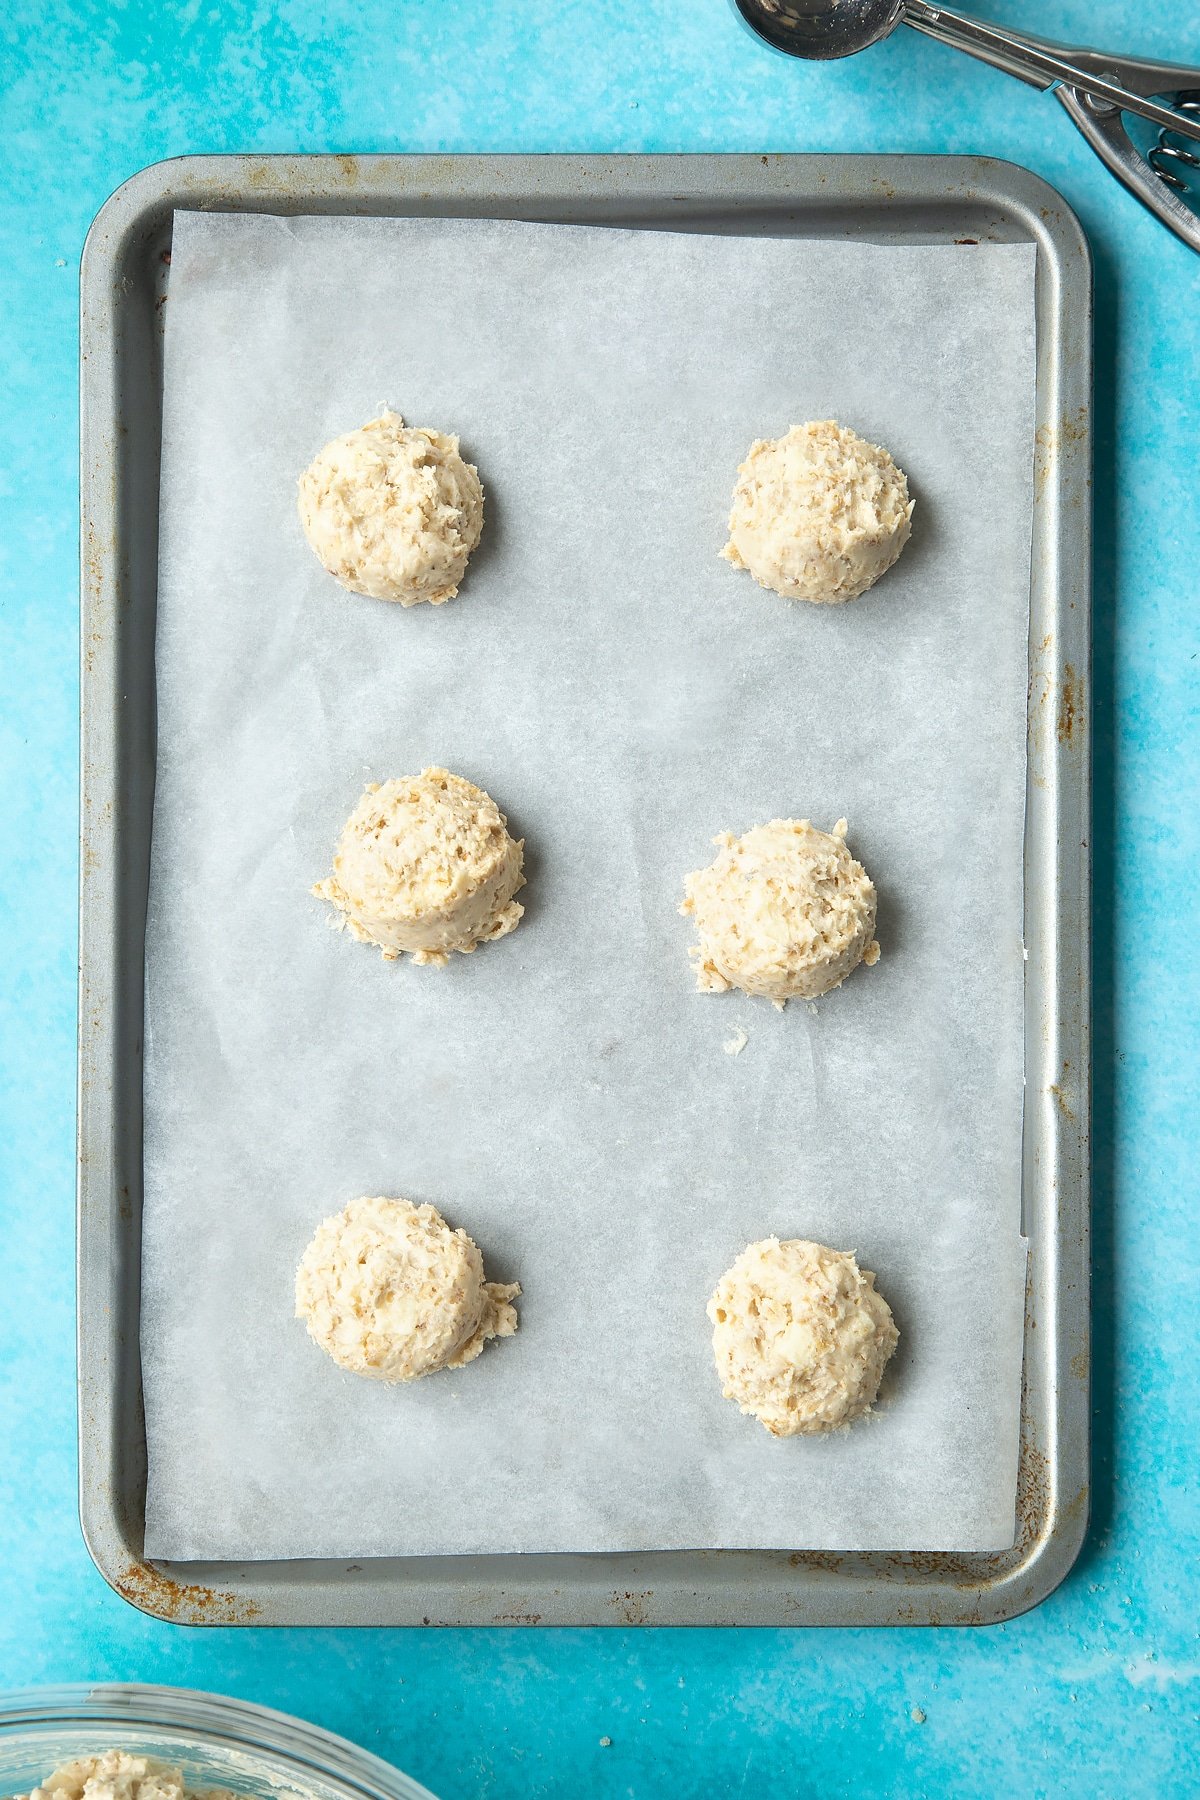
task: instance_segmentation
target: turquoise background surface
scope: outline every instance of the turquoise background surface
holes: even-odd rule
[[[156,0],[15,0],[0,17],[0,335],[7,375],[0,387],[0,1264],[0,1688],[93,1677],[178,1683],[235,1694],[302,1714],[375,1748],[445,1796],[731,1794],[1182,1796],[1200,1792],[1200,1638],[1196,1625],[1199,1265],[1196,1164],[1200,575],[1197,539],[1200,261],[1115,187],[1054,102],[906,31],[852,62],[816,68],[774,57],[743,33],[723,0]],[[1038,1611],[1006,1626],[976,1631],[195,1631],[148,1620],[110,1592],[88,1561],[76,1520],[72,1273],[76,816],[76,313],[79,252],[89,222],[108,193],[141,165],[187,151],[978,151],[1026,163],[1059,188],[1081,217],[1095,250],[1098,306],[1095,737],[1095,1498],[1092,1531],[1075,1573]],[[993,17],[1063,38],[1200,63],[1200,10],[1105,0],[994,0]]]

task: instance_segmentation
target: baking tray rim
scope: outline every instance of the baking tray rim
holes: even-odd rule
[[[1071,1569],[1085,1538],[1088,1514],[1090,853],[1089,849],[1091,260],[1079,221],[1055,189],[1021,166],[983,157],[707,154],[691,155],[187,156],[152,165],[132,177],[105,203],[89,232],[81,267],[81,788],[78,1233],[79,1507],[86,1547],[109,1586],[148,1614],[187,1623],[783,1624],[992,1623],[1012,1618],[1046,1598]],[[122,677],[137,633],[134,541],[139,515],[157,503],[157,418],[152,478],[131,494],[136,445],[124,402],[130,323],[139,293],[128,265],[162,236],[175,209],[248,211],[578,217],[594,222],[691,225],[737,213],[809,225],[808,235],[920,238],[920,215],[956,209],[978,233],[1035,242],[1038,250],[1038,417],[1030,643],[1026,913],[1030,922],[1030,819],[1053,826],[1054,878],[1036,895],[1050,908],[1029,954],[1051,1005],[1036,1021],[1026,994],[1027,1085],[1023,1201],[1038,1200],[1039,1267],[1027,1304],[1019,1540],[1009,1553],[834,1553],[720,1550],[236,1564],[148,1563],[142,1555],[137,1462],[144,1463],[136,1321],[139,1213],[132,1170],[118,1161],[130,1082],[120,1052],[134,1062],[140,1147],[140,972],[136,1039],[120,1005],[123,815],[138,797],[120,779],[139,768]],[[1038,644],[1033,620],[1049,603],[1056,628]],[[154,349],[153,301],[144,293],[143,336]],[[153,772],[151,646],[150,722],[140,747]],[[1030,1083],[1029,1066],[1054,1079]]]

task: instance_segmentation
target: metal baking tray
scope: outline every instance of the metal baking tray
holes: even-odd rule
[[[1056,191],[1025,169],[985,158],[892,156],[392,156],[187,157],[136,174],[101,209],[85,245],[81,282],[82,820],[80,962],[78,1292],[80,1515],[91,1556],[114,1589],[146,1612],[183,1622],[270,1624],[982,1624],[1007,1619],[1040,1602],[1066,1575],[1083,1542],[1089,1506],[1089,1262],[1091,273],[1081,226]],[[1033,242],[1037,248],[1037,420],[1029,643],[1023,1227],[1029,1241],[1017,1545],[1001,1554],[719,1551],[183,1564],[145,1561],[143,1547],[146,1464],[139,1349],[144,934],[155,763],[155,634],[163,308],[175,208],[296,214],[456,215],[897,243]]]

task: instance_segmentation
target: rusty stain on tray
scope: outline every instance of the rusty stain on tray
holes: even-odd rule
[[[823,1569],[833,1573],[839,1572],[845,1559],[845,1553],[839,1553],[823,1551],[791,1552],[788,1557],[789,1564],[793,1567],[806,1567]]]
[[[1050,1492],[1049,1467],[1046,1454],[1034,1446],[1023,1420],[1019,1462],[1017,1508],[1018,1535],[1013,1555],[1023,1560],[1025,1554],[1041,1535],[1047,1516]]]
[[[1039,426],[1035,434],[1035,501],[1042,501],[1044,488],[1059,455],[1086,443],[1089,430],[1089,407],[1085,404],[1061,416],[1057,426],[1046,424]]]
[[[1076,673],[1072,664],[1067,663],[1064,668],[1064,674],[1057,720],[1057,734],[1059,742],[1069,744],[1073,742],[1077,708],[1079,704]]]
[[[619,1591],[613,1592],[612,1603],[624,1621],[631,1625],[642,1625],[646,1623],[648,1614],[648,1602],[652,1599],[653,1589],[639,1592],[627,1591],[623,1593]]]
[[[108,560],[112,559],[116,553],[115,541],[111,535],[102,544],[95,525],[89,521],[85,530],[84,559],[84,571],[85,581],[94,600],[99,601],[102,596],[102,590]],[[99,641],[100,634],[93,631],[91,638]]]
[[[251,1622],[261,1614],[261,1607],[254,1601],[228,1591],[193,1583],[184,1584],[175,1581],[150,1564],[133,1561],[115,1583],[118,1593],[137,1607],[160,1617],[183,1623],[242,1624]]]
[[[1049,1091],[1053,1096],[1062,1115],[1069,1121],[1073,1123],[1075,1119],[1075,1114],[1066,1097],[1064,1089],[1070,1069],[1070,1060],[1064,1060],[1061,1073],[1058,1081],[1050,1084]]]

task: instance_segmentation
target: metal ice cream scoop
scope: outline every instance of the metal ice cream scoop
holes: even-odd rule
[[[1200,252],[1200,216],[1185,201],[1190,173],[1200,165],[1200,115],[1200,69],[1074,48],[1017,32],[919,0],[731,0],[744,22],[773,48],[803,59],[833,61],[881,41],[901,22],[1043,90],[1052,90],[1085,138],[1115,176],[1191,248]],[[1134,144],[1122,121],[1125,114],[1136,114],[1159,126],[1158,142],[1146,157]]]

